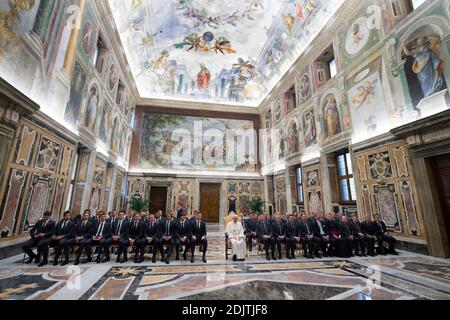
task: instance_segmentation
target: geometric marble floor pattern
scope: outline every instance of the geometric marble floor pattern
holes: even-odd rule
[[[209,246],[207,265],[199,261],[193,264],[185,261],[174,261],[169,265],[159,263],[153,264],[147,260],[138,266],[133,263],[118,264],[112,261],[105,264],[90,263],[78,266],[48,266],[39,268],[21,263],[22,255],[0,261],[0,299],[55,300],[130,300],[167,299],[202,300],[262,300],[322,300],[326,299],[341,300],[450,299],[450,261],[404,252],[398,256],[340,259],[331,258],[310,260],[301,258],[268,262],[254,254],[245,262],[224,261],[223,229],[218,226],[209,226],[208,231]]]

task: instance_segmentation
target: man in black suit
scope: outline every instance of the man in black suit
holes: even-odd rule
[[[85,251],[87,256],[85,263],[92,261],[91,252],[91,248],[90,248],[95,230],[95,225],[90,219],[90,215],[89,211],[85,210],[83,214],[82,220],[78,223],[76,228],[75,243],[79,244],[79,247],[74,264],[78,265],[83,251]]]
[[[391,236],[387,230],[387,228],[385,222],[381,220],[380,216],[379,214],[375,214],[373,216],[374,218],[374,222],[376,226],[376,234],[378,239],[378,243],[379,245],[378,249],[381,254],[385,254],[386,252],[385,248],[384,247],[384,242],[387,242],[389,246],[387,253],[395,255],[398,255],[398,253],[395,249],[396,239],[392,236]]]
[[[339,231],[339,222],[336,220],[335,213],[334,213],[329,212],[325,220],[326,229],[328,230],[329,236],[329,243],[328,256],[332,257],[337,255],[337,252],[340,246],[340,241],[341,237]]]
[[[358,219],[358,216],[359,215],[355,214],[352,216],[352,220],[349,225],[353,238],[353,246],[355,251],[355,255],[360,256],[367,256],[366,251],[366,242],[367,244],[366,236],[364,235],[362,226]]]
[[[102,262],[106,262],[110,260],[109,249],[112,243],[112,230],[111,223],[106,220],[106,215],[101,210],[98,215],[99,221],[95,225],[95,233],[93,236],[93,244],[97,244],[99,247],[98,253],[96,261],[98,263]],[[104,255],[103,260],[102,255]]]
[[[328,256],[328,248],[330,241],[330,239],[326,224],[324,220],[322,219],[322,215],[321,213],[317,213],[316,215],[315,213],[315,217],[311,222],[310,226],[311,225],[313,232],[315,238],[317,243],[315,255],[316,257],[320,258],[322,257],[320,253],[319,252],[319,248],[324,256]]]
[[[112,226],[115,222],[117,219],[117,211],[115,210],[113,210],[108,213],[109,218],[108,216],[107,220],[111,225]]]
[[[191,263],[195,262],[194,261],[194,257],[195,249],[196,244],[200,244],[202,246],[203,250],[203,255],[202,262],[207,263],[206,257],[207,247],[207,233],[206,224],[202,219],[202,214],[203,213],[199,212],[196,214],[196,218],[192,225],[192,230],[191,253]]]
[[[276,259],[274,254],[275,252],[275,244],[272,240],[272,236],[271,227],[266,218],[264,214],[262,214],[258,216],[258,223],[256,229],[257,237],[258,241],[264,245],[264,249],[266,253],[266,259],[270,261],[270,251],[271,249],[272,257],[275,261]]]
[[[93,224],[94,222],[94,226],[98,223],[100,219],[99,216],[99,215],[104,212],[100,211],[102,210],[96,209],[95,215],[93,215],[90,219]],[[85,211],[87,211],[86,209]]]
[[[361,231],[364,235],[367,243],[367,251],[368,255],[372,256],[372,257],[376,255],[375,252],[374,245],[375,247],[375,241],[377,240],[376,235],[376,227],[374,223],[375,222],[371,220],[371,216],[367,215],[365,219],[361,224]]]
[[[165,262],[166,264],[170,264],[170,258],[172,254],[175,245],[175,241],[177,237],[177,227],[176,223],[173,219],[171,212],[168,212],[165,219],[161,220],[159,224],[160,228],[161,240],[160,244],[161,262]],[[165,257],[164,247],[167,243],[168,247],[167,254]]]
[[[353,234],[352,234],[348,220],[346,214],[342,214],[339,225],[339,232],[341,237],[340,241],[341,245],[340,251],[340,257],[344,257],[347,258],[352,256],[352,244],[354,240]]]
[[[75,223],[71,219],[71,211],[66,211],[63,216],[63,220],[59,221],[59,222],[54,229],[54,232],[52,238],[53,242],[57,243],[57,247],[53,263],[54,266],[58,265],[58,261],[60,256],[63,251],[65,259],[61,264],[61,266],[67,265],[69,261],[69,249],[75,242],[75,235],[76,227]]]
[[[247,243],[247,247],[250,252],[252,251],[253,243],[253,239],[256,239],[256,232],[257,220],[254,213],[250,213],[248,219],[244,220],[244,226],[246,239]]]
[[[156,221],[154,214],[149,214],[147,221],[144,224],[144,230],[143,237],[137,241],[137,247],[140,254],[138,261],[138,263],[144,262],[145,248],[147,244],[152,245],[152,262],[156,264],[156,255],[157,251],[160,247],[160,241],[161,237],[159,225]]]
[[[133,221],[134,219],[134,212],[131,210],[129,210],[125,217],[125,222],[129,223]]]
[[[142,240],[144,237],[145,230],[145,226],[144,222],[141,221],[141,216],[139,213],[135,213],[133,217],[133,221],[127,224],[127,228],[128,228],[127,232],[129,241],[128,245],[132,246],[132,247],[136,246],[135,251],[134,262],[137,263],[143,262],[142,261],[139,257],[138,243],[142,242]],[[126,248],[124,252],[123,250],[124,258],[124,262],[127,261],[127,251]]]
[[[163,220],[163,214],[161,210],[160,210],[156,212],[155,215],[155,219],[156,223],[160,224],[159,223]]]
[[[125,219],[125,211],[119,211],[118,217],[116,221],[112,226],[112,234],[113,232],[112,239],[114,244],[115,242],[118,246],[116,262],[121,263],[127,261],[127,250],[129,242],[128,231],[128,224]]]
[[[51,218],[51,212],[47,211],[43,213],[43,218],[36,222],[30,231],[31,238],[22,245],[22,250],[30,257],[25,263],[31,263],[34,259],[37,264],[40,267],[47,264],[48,252],[48,248],[51,241],[51,237],[55,226],[55,222]],[[37,256],[31,249],[35,247],[39,248]],[[41,259],[41,254],[42,256],[42,262]]]
[[[292,259],[295,259],[296,244],[300,244],[301,242],[301,238],[299,225],[296,221],[296,216],[293,214],[291,214],[288,219],[287,227],[288,231],[287,233],[289,237],[289,244],[291,255],[290,255]]]
[[[317,240],[314,236],[313,228],[308,220],[308,217],[306,213],[302,213],[301,215],[301,219],[299,222],[299,227],[302,246],[304,254],[304,257],[312,259],[314,259],[316,250]]]
[[[185,246],[183,254],[184,261],[185,260],[187,259],[187,252],[189,247],[190,249],[190,244],[192,237],[192,231],[191,224],[187,219],[186,221],[186,217],[184,213],[183,213],[179,216],[179,220],[177,222],[177,238],[175,239],[176,249],[176,260],[179,260],[179,253],[181,245]]]
[[[275,243],[278,251],[278,259],[282,259],[282,255],[281,244],[284,244],[286,249],[286,255],[289,260],[290,258],[290,253],[288,249],[290,246],[289,240],[290,238],[287,229],[286,223],[282,221],[282,217],[280,214],[276,214],[274,224],[273,222],[271,228],[272,238],[272,242]],[[276,260],[274,255],[273,253],[272,259]]]

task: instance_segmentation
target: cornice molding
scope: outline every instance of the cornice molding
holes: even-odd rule
[[[11,109],[17,112],[21,115],[28,115],[32,114],[36,112],[40,109],[39,105],[27,96],[21,92],[8,82],[0,76],[0,100],[5,103],[4,108]]]

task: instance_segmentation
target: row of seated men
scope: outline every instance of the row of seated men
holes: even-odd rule
[[[388,253],[398,255],[395,249],[396,239],[389,234],[385,223],[381,220],[379,215],[368,216],[361,223],[355,213],[349,222],[346,214],[340,217],[333,213],[328,213],[325,220],[322,214],[313,214],[309,216],[303,211],[297,215],[291,214],[284,218],[279,214],[275,214],[275,219],[268,218],[267,214],[261,214],[257,217],[251,213],[249,219],[243,220],[248,251],[252,251],[253,239],[257,239],[259,243],[263,244],[266,254],[266,260],[277,260],[276,248],[278,252],[278,259],[282,258],[281,244],[285,244],[287,259],[295,259],[296,244],[301,244],[305,258],[312,258],[326,256],[335,257],[368,256],[374,256],[378,254],[384,255]],[[378,247],[376,252],[374,247],[377,241]],[[389,249],[385,248],[384,243],[388,243]]]
[[[64,256],[61,265],[69,264],[69,252],[74,246],[78,246],[74,263],[77,266],[84,251],[87,258],[80,263],[92,262],[91,245],[98,248],[96,263],[106,262],[110,260],[110,245],[118,245],[116,262],[122,263],[127,262],[128,246],[134,247],[134,263],[143,263],[146,246],[152,247],[152,262],[155,263],[158,249],[160,253],[161,261],[168,265],[175,247],[176,257],[178,261],[181,247],[184,246],[183,257],[185,261],[189,250],[191,255],[191,260],[193,264],[196,245],[200,245],[200,249],[203,253],[202,261],[206,264],[207,240],[207,233],[206,224],[202,219],[202,214],[198,211],[189,221],[185,214],[181,214],[179,219],[174,218],[172,212],[168,212],[166,217],[161,217],[160,213],[141,216],[137,213],[129,213],[126,218],[124,210],[109,217],[101,211],[97,212],[95,216],[91,217],[90,210],[85,210],[80,219],[73,219],[69,211],[65,212],[62,220],[56,222],[50,219],[51,213],[45,212],[42,219],[35,224],[30,231],[30,239],[22,245],[22,249],[29,257],[26,263],[37,262],[39,267],[48,264],[48,257],[49,247],[56,247],[53,265],[59,265],[59,257]],[[37,254],[33,253],[33,248],[37,248]],[[163,250],[165,245],[168,247],[167,251]]]

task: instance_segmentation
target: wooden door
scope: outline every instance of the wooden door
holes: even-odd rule
[[[220,194],[221,184],[201,183],[200,186],[200,211],[202,214],[205,221],[209,223],[219,223],[220,198]]]
[[[441,205],[444,218],[447,235],[450,238],[450,155],[445,155],[434,158],[432,162],[436,186],[437,186]]]
[[[150,201],[151,201],[149,210],[152,214],[160,210],[164,213],[166,212],[167,198],[167,187],[160,187],[152,186],[150,192]]]

